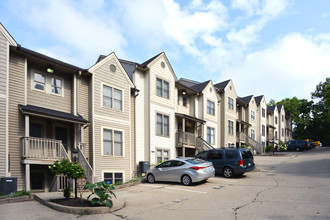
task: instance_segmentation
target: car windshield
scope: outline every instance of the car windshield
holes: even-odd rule
[[[205,162],[204,160],[197,158],[189,158],[191,159],[186,159],[185,161],[190,163],[193,164],[201,164]]]
[[[253,156],[250,150],[245,150],[241,151],[241,152],[243,160],[244,159],[248,159],[253,158]]]

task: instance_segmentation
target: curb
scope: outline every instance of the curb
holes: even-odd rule
[[[51,203],[49,199],[45,200],[41,198],[36,195],[34,195],[34,199],[44,205],[55,210],[71,214],[81,215],[96,214],[100,214],[109,213],[122,209],[127,204],[123,201],[118,199],[112,204],[114,204],[112,208],[104,207],[76,207],[66,206],[60,205],[52,202]]]
[[[27,201],[31,201],[33,200],[33,196],[32,194],[29,196],[30,195],[24,196],[15,197],[11,198],[1,199],[0,201],[0,205],[5,204],[12,203],[23,202]]]

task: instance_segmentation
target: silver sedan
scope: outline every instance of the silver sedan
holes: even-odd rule
[[[146,175],[148,183],[153,183],[156,181],[163,181],[180,182],[184,185],[190,185],[191,183],[198,182],[205,180],[215,175],[215,170],[213,166],[212,162],[208,162],[201,159],[195,158],[178,158],[176,159],[169,160],[160,164],[153,168],[148,170]]]

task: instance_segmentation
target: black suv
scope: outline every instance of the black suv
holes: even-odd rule
[[[287,148],[288,151],[293,150],[297,151],[297,152],[299,151],[306,150],[312,147],[311,146],[308,142],[307,142],[303,140],[292,140],[285,143],[288,145]]]
[[[197,154],[195,157],[212,162],[215,169],[216,174],[223,174],[225,178],[229,178],[235,175],[241,175],[247,172],[252,171],[255,167],[253,155],[249,149],[245,148],[218,148],[220,149],[215,149],[203,151]]]

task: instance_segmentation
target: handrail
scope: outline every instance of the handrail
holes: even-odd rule
[[[90,165],[81,149],[79,148],[81,147],[76,148],[78,149],[78,154],[79,154],[78,158],[78,162],[81,166],[84,170],[85,168],[85,176],[88,182],[93,183],[93,169]]]
[[[214,149],[214,147],[206,141],[203,139],[199,137],[196,137],[196,149],[199,153],[200,152],[204,150],[207,150]]]

